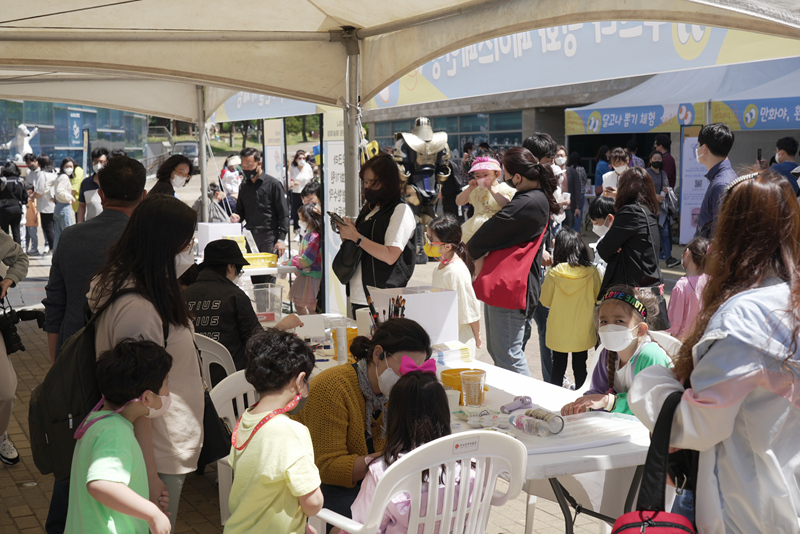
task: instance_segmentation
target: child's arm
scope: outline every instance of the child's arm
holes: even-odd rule
[[[473,333],[473,335],[476,341],[476,347],[481,349],[482,345],[480,334],[480,320],[470,323],[469,323]]]
[[[301,269],[308,269],[316,262],[319,256],[319,234],[314,233],[310,239],[307,246],[302,254],[294,256],[291,261],[292,265]]]
[[[458,194],[456,198],[456,205],[463,206],[469,203],[469,198],[473,190],[478,187],[477,180],[472,179],[467,187]]]
[[[122,483],[103,480],[94,480],[87,484],[88,493],[99,502],[105,506],[126,515],[140,519],[146,520],[152,532],[156,534],[169,534],[171,530],[171,523],[167,516],[153,503],[142,497],[129,487]]]
[[[501,192],[492,188],[490,191],[494,199],[501,208],[505,206],[510,202],[511,198],[505,195]]]
[[[319,486],[315,490],[298,498],[301,508],[304,514],[309,517],[317,515],[322,508],[324,503],[324,497]]]

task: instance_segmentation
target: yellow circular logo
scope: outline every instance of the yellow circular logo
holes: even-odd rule
[[[586,132],[595,134],[599,132],[602,120],[601,115],[599,111],[595,111],[590,114],[586,126]]]
[[[697,25],[680,23],[672,23],[672,29],[673,43],[678,54],[685,60],[694,60],[703,52],[709,40],[711,31],[709,27]]]
[[[745,108],[745,112],[743,116],[743,120],[744,124],[747,128],[751,128],[755,126],[758,120],[759,113],[756,105],[750,104]]]

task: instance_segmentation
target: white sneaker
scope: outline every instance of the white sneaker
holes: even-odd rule
[[[565,376],[563,380],[562,386],[563,388],[571,390],[575,390],[575,386],[570,379]]]
[[[19,453],[8,437],[7,432],[2,435],[2,440],[0,443],[0,461],[8,465],[13,465],[19,462]]]

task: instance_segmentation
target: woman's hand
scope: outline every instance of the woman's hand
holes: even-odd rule
[[[605,187],[603,191],[603,196],[609,197],[612,198],[616,198],[617,193],[617,189],[609,186],[610,187]]]
[[[342,239],[347,239],[353,241],[357,241],[360,236],[360,234],[353,223],[348,217],[344,217],[344,224],[337,222],[336,223],[339,232]]]

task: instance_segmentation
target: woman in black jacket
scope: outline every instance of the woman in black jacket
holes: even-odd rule
[[[181,188],[187,184],[191,177],[192,163],[186,156],[179,154],[174,154],[161,164],[156,173],[157,182],[147,194],[163,194],[171,196],[175,196],[175,188]]]
[[[28,200],[28,194],[23,181],[20,178],[21,173],[17,165],[12,162],[7,162],[2,169],[1,175],[0,194],[0,228],[7,233],[13,236],[14,240],[17,244],[22,245],[20,235],[20,225],[22,213],[22,206],[27,204]]]
[[[477,260],[490,252],[522,246],[539,241],[540,245],[528,270],[526,295],[522,306],[518,308],[510,302],[501,306],[484,303],[484,313],[486,324],[486,346],[496,366],[530,376],[530,371],[522,348],[526,319],[531,317],[538,303],[541,286],[540,279],[542,251],[545,245],[541,241],[542,233],[546,231],[551,213],[560,213],[560,208],[554,197],[557,182],[549,165],[542,165],[530,151],[521,147],[515,147],[508,150],[503,157],[503,166],[507,184],[515,188],[517,192],[512,200],[479,228],[467,244],[470,255]],[[501,300],[514,301],[514,295],[499,295]],[[499,268],[511,268],[505,261]]]
[[[652,180],[644,169],[634,166],[620,176],[615,206],[616,212],[612,225],[604,237],[597,242],[596,251],[608,264],[598,297],[601,298],[609,288],[615,285],[624,285],[640,288],[650,288],[659,301],[659,313],[652,327],[656,330],[668,329],[670,325],[666,310],[666,303],[663,296],[663,277],[658,264],[658,253],[659,239],[657,213],[659,208]]]

